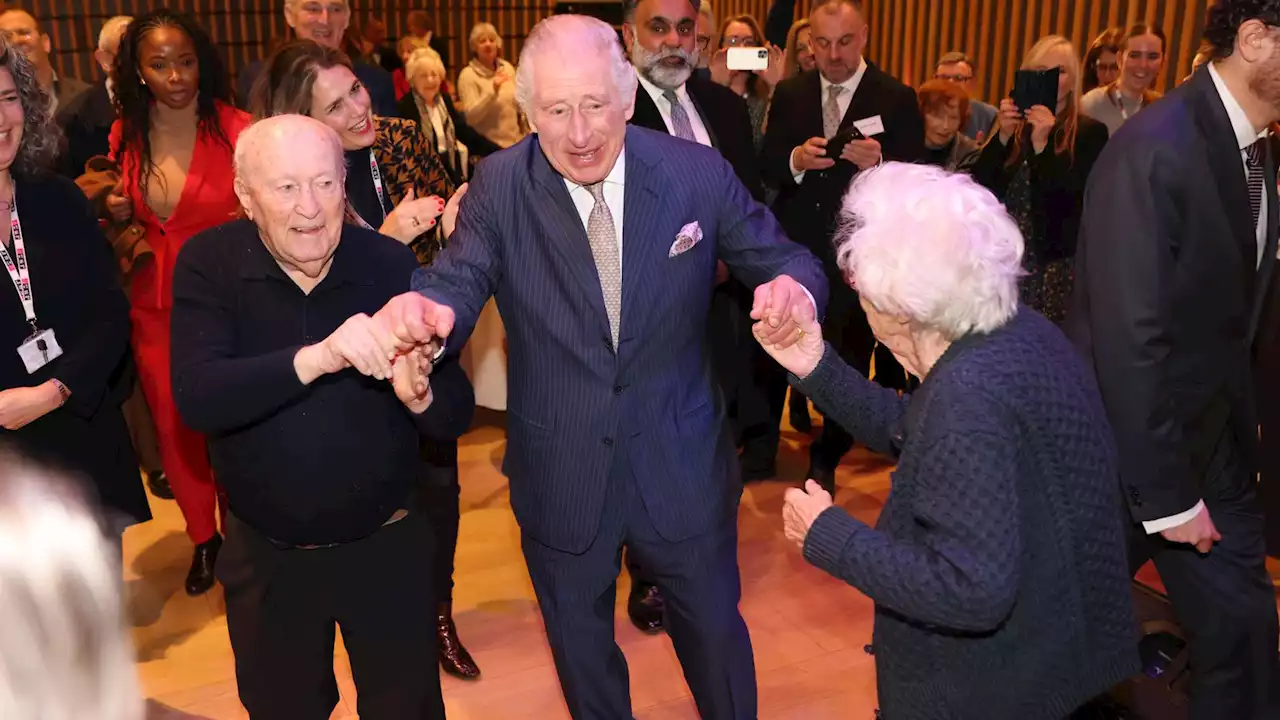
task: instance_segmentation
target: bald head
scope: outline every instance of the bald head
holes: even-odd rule
[[[235,153],[235,190],[247,217],[255,223],[264,245],[285,271],[297,271],[313,279],[323,275],[341,238],[345,206],[345,170],[343,149],[337,133],[318,120],[298,115],[278,115],[254,123],[239,136]]]

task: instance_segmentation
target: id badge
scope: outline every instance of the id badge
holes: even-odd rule
[[[61,356],[63,352],[57,341],[53,330],[47,329],[38,332],[18,347],[18,353],[23,361],[28,373],[32,374],[53,360]]]

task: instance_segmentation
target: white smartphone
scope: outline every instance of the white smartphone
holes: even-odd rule
[[[732,47],[727,50],[727,56],[726,60],[728,70],[747,71],[766,70],[769,65],[769,51],[765,48],[743,47]]]

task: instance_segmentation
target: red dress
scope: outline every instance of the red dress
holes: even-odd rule
[[[204,436],[188,428],[180,419],[173,397],[170,378],[170,318],[173,305],[172,280],[177,257],[184,243],[192,236],[233,219],[241,209],[233,188],[233,149],[238,136],[252,122],[249,115],[229,105],[218,104],[218,117],[231,148],[202,130],[197,137],[185,183],[171,217],[162,222],[147,203],[139,183],[138,154],[126,151],[120,159],[125,194],[132,200],[133,217],[144,226],[147,240],[154,252],[154,261],[137,271],[131,290],[132,341],[141,385],[154,418],[162,465],[187,525],[187,531],[194,544],[208,541],[217,531],[216,513],[221,493],[214,481]],[[117,149],[122,133],[121,121],[117,119],[110,130],[110,148]]]

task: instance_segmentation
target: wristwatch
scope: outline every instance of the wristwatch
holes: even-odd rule
[[[60,400],[59,407],[65,404],[71,395],[70,391],[62,382],[55,378],[51,378],[50,381],[59,392]]]

